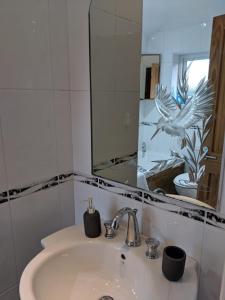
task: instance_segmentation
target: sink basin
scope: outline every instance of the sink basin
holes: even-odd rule
[[[145,257],[146,248],[143,242],[141,247],[135,248],[129,248],[124,245],[125,233],[122,229],[114,240],[106,240],[104,236],[94,239],[89,239],[84,236],[83,226],[73,226],[58,232],[42,240],[44,250],[33,259],[25,269],[20,282],[20,294],[21,300],[98,300],[105,296],[113,297],[107,299],[122,300],[133,300],[137,299],[142,300],[197,300],[197,294],[198,281],[197,270],[197,262],[188,256],[187,259],[185,272],[183,277],[179,282],[175,283],[169,282],[162,274],[161,269],[162,259],[150,260]]]

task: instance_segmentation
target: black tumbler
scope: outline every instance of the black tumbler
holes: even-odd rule
[[[177,281],[183,276],[185,265],[186,259],[186,255],[185,251],[178,247],[174,246],[169,246],[165,248],[164,249],[163,254],[162,267],[162,271],[166,278],[170,281]]]

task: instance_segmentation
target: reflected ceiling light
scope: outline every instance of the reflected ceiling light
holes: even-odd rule
[[[201,25],[201,27],[207,27],[207,23],[206,22],[202,22]]]

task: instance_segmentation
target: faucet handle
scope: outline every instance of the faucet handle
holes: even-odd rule
[[[160,243],[157,239],[153,238],[149,238],[146,240],[145,241],[148,248],[146,252],[146,257],[150,259],[157,259],[159,257],[159,253],[158,248],[160,244]]]
[[[105,231],[106,229],[105,233],[105,237],[108,239],[113,239],[115,235],[115,231],[112,226],[112,221],[106,221],[105,223],[104,221]]]

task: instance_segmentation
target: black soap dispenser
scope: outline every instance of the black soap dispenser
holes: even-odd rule
[[[90,238],[95,238],[101,235],[101,226],[100,215],[98,211],[93,207],[93,200],[90,196],[90,198],[88,198],[88,208],[86,212],[84,213],[83,217],[84,225],[85,235]]]

